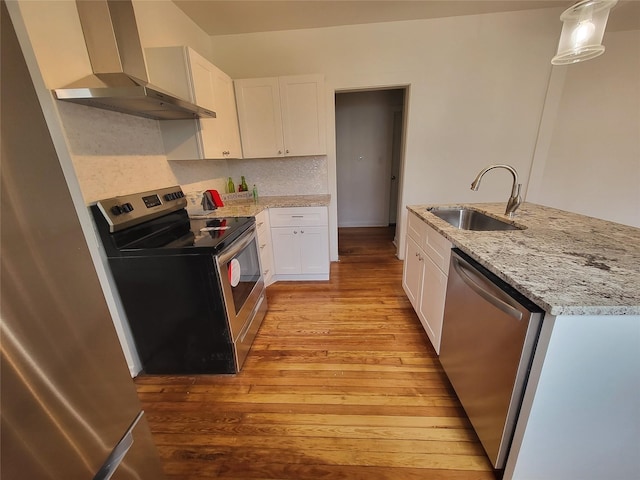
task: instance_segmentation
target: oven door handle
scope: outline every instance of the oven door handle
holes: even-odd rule
[[[225,264],[240,252],[254,240],[255,236],[255,225],[252,225],[250,228],[234,241],[224,250],[218,255],[218,263],[221,265]]]

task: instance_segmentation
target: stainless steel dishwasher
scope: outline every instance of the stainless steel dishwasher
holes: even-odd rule
[[[541,310],[507,284],[457,249],[453,249],[451,258],[444,315],[440,361],[464,408],[491,462],[496,469],[504,468],[527,379],[533,353],[538,337],[542,315]]]

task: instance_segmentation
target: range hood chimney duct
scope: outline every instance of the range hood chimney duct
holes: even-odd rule
[[[57,99],[148,118],[164,120],[190,119],[202,117],[215,117],[216,113],[150,85],[133,7],[131,0],[75,0],[93,73],[64,88],[53,90]]]

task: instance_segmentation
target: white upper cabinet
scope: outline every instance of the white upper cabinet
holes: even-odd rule
[[[239,130],[232,81],[229,76],[188,46],[150,48],[145,51],[148,69],[151,83],[201,106],[216,112],[216,118],[203,118],[191,120],[176,120],[160,122],[163,140],[167,157],[171,160],[213,159],[230,158],[242,158]]]
[[[292,156],[321,155],[326,154],[326,120],[323,76],[314,74],[273,78],[245,79],[235,80],[236,98],[244,158],[262,158]]]

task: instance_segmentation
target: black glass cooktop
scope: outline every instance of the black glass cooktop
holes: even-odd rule
[[[251,217],[230,217],[210,219],[190,219],[186,210],[180,210],[112,234],[100,227],[102,239],[108,256],[137,255],[156,255],[182,253],[219,253],[255,223],[255,219]]]

